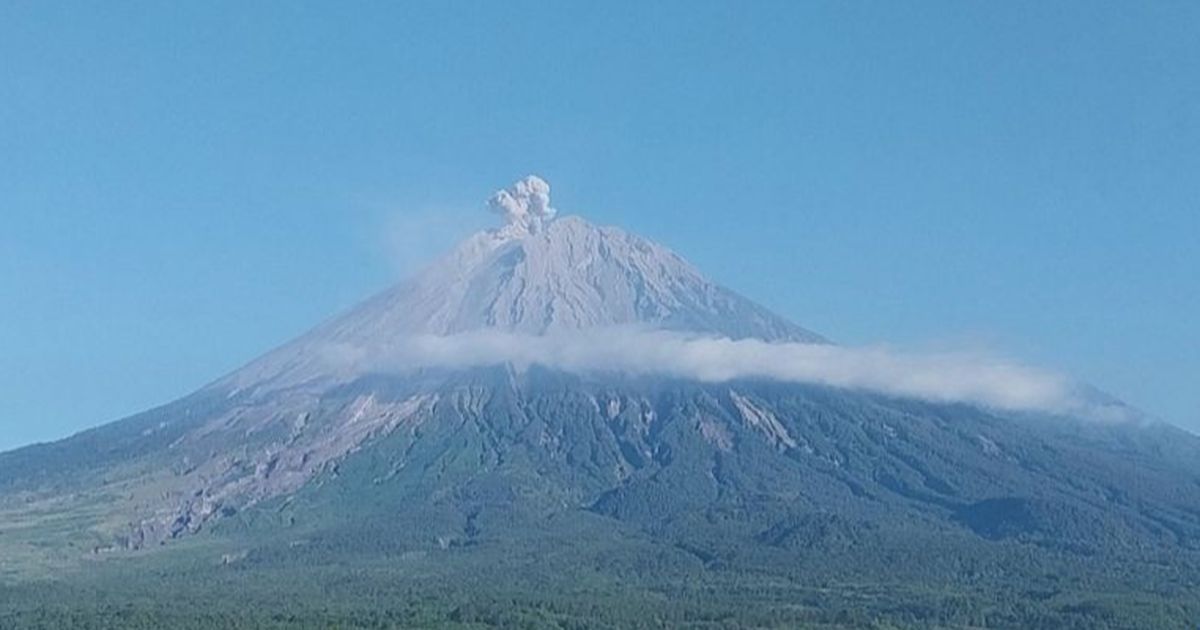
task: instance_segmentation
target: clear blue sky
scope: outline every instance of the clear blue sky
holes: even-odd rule
[[[489,221],[481,202],[492,190],[533,171],[551,180],[558,208],[643,233],[674,248],[723,282],[815,330],[845,343],[976,344],[1070,373],[1183,426],[1200,427],[1200,2],[794,2],[771,3],[288,2],[0,3],[0,448],[59,437],[180,397],[387,284],[416,261]]]

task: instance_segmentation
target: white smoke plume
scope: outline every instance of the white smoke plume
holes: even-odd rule
[[[638,375],[657,374],[719,383],[740,378],[758,378],[850,388],[941,402],[963,402],[1004,409],[1068,412],[1080,407],[1071,382],[1056,374],[997,359],[967,354],[908,354],[881,347],[853,348],[827,344],[773,343],[751,339],[736,340],[630,328],[597,328],[568,334],[536,336],[485,330],[448,336],[419,336],[404,338],[384,350],[350,352],[345,347],[338,350],[339,361],[351,361],[353,371],[394,371],[426,367],[455,368],[508,364],[523,369],[534,364],[575,373],[614,372]]]
[[[506,224],[536,232],[543,222],[552,218],[557,211],[550,206],[550,186],[546,181],[534,175],[530,175],[507,188],[497,191],[488,201],[489,209],[504,216]]]

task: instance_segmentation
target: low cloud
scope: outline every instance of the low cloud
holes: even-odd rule
[[[719,383],[740,378],[757,378],[849,388],[940,402],[963,402],[1010,410],[1072,411],[1080,406],[1072,382],[1054,373],[974,353],[907,353],[884,347],[856,348],[824,344],[774,343],[751,339],[736,340],[630,328],[600,328],[565,334],[539,336],[483,331],[446,336],[417,336],[404,338],[383,349],[364,351],[341,347],[329,354],[355,371],[393,371],[420,368],[457,368],[511,364],[522,370],[533,364],[575,373],[655,374]]]

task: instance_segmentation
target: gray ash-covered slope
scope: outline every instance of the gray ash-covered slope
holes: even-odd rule
[[[1157,423],[1098,423],[1045,414],[1000,412],[965,404],[941,404],[831,388],[748,379],[705,384],[678,378],[567,373],[502,365],[387,373],[329,359],[330,349],[385,347],[405,337],[491,330],[537,336],[601,327],[632,325],[739,339],[823,343],[824,339],[709,281],[673,252],[639,237],[572,217],[554,219],[543,182],[528,179],[496,200],[508,220],[504,228],[475,235],[429,269],[183,400],[57,443],[0,454],[0,552],[29,566],[60,563],[86,553],[120,556],[130,549],[161,548],[167,555],[182,540],[206,535],[237,551],[236,557],[274,567],[292,562],[352,565],[364,557],[415,552],[455,554],[456,562],[516,562],[533,573],[541,552],[556,544],[615,574],[653,581],[676,571],[745,571],[756,579],[856,583],[923,580],[942,585],[971,584],[972,597],[991,598],[1011,575],[1039,584],[1053,574],[1053,588],[1149,592],[1171,606],[1200,592],[1200,439]]]
[[[246,387],[279,381],[293,383],[329,375],[330,368],[322,351],[331,347],[380,348],[412,335],[449,335],[486,329],[518,334],[545,335],[589,328],[633,325],[739,339],[754,338],[769,341],[824,342],[821,337],[708,280],[697,269],[669,249],[615,227],[600,227],[574,215],[528,225],[518,223],[476,234],[422,272],[233,374],[229,381]]]
[[[753,337],[773,341],[817,341],[821,338],[772,313],[728,289],[714,284],[678,255],[664,247],[614,227],[600,227],[574,216],[558,218],[534,231],[504,229],[476,234],[450,255],[418,275],[314,333],[319,336],[356,342],[377,343],[381,334],[425,334],[444,335],[486,328],[537,335],[591,327],[636,324],[740,338]]]

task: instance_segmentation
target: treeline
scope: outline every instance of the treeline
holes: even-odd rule
[[[705,597],[698,593],[665,599],[651,597],[608,595],[589,599],[567,594],[503,595],[448,593],[442,598],[428,593],[403,601],[323,599],[319,593],[294,592],[293,598],[282,598],[291,585],[277,585],[279,598],[252,604],[231,592],[228,598],[210,590],[208,603],[174,596],[173,588],[141,593],[139,598],[112,596],[111,601],[131,602],[113,606],[99,591],[89,594],[74,593],[68,601],[52,586],[35,595],[26,591],[20,601],[0,599],[0,629],[38,630],[42,629],[117,630],[164,629],[183,630],[247,629],[262,630],[387,630],[403,628],[503,628],[575,630],[618,628],[694,628],[699,629],[770,628],[867,629],[890,630],[905,628],[1025,628],[1097,630],[1136,628],[1191,628],[1188,622],[1199,610],[1143,598],[1112,596],[1075,597],[1073,605],[1059,601],[1037,601],[1026,596],[974,597],[952,594],[877,593],[865,598],[861,589],[831,590],[821,594],[798,593],[790,602],[776,594],[769,601],[732,594],[724,598]]]

